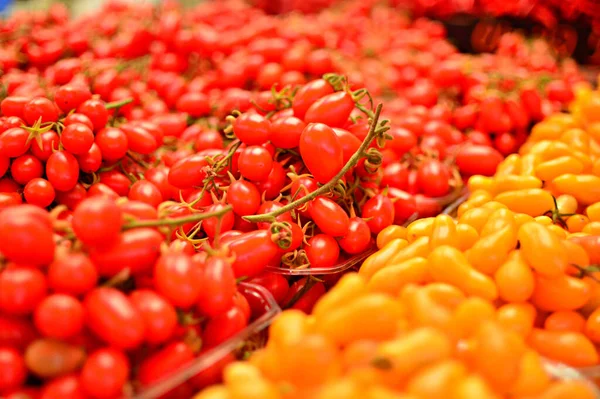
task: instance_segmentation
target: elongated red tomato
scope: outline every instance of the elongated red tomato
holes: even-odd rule
[[[456,164],[461,172],[462,174],[469,175],[478,174],[486,176],[492,176],[496,171],[497,167],[504,158],[497,150],[491,147],[483,145],[473,145],[475,144],[461,146],[456,155]]]
[[[306,112],[304,119],[305,123],[323,123],[333,127],[342,127],[346,124],[355,104],[350,94],[344,91],[339,91],[320,98],[310,106]]]
[[[333,236],[344,236],[348,231],[350,222],[349,217],[342,207],[332,200],[324,197],[317,197],[310,205],[309,212],[312,219],[323,233]]]
[[[200,293],[203,288],[200,267],[190,256],[184,253],[174,252],[169,252],[162,255],[156,263],[154,274],[154,283],[157,291],[170,302],[177,307],[186,308],[192,307],[197,303]]]
[[[164,237],[157,231],[151,228],[139,228],[126,231],[122,233],[117,241],[111,245],[106,247],[94,247],[90,249],[89,254],[90,258],[97,268],[100,276],[111,277],[125,269],[129,269],[131,273],[136,274],[149,271],[157,260],[160,254],[160,247]]]
[[[294,98],[292,108],[296,117],[303,119],[308,109],[314,102],[323,97],[334,92],[333,87],[326,81],[322,79],[318,79],[308,83],[299,89]]]
[[[208,165],[205,154],[200,153],[196,154],[193,154],[178,161],[169,169],[168,182],[172,185],[178,188],[183,189],[191,188],[195,186],[201,186],[203,181],[206,176],[206,168]]]
[[[229,261],[223,257],[215,256],[211,256],[201,268],[202,282],[202,290],[198,302],[198,308],[203,315],[211,316],[215,316],[226,311],[234,304],[234,296],[236,292],[236,283],[234,274]]]
[[[393,202],[390,198],[382,194],[378,194],[365,203],[362,209],[362,216],[366,219],[368,219],[367,223],[372,233],[376,234],[393,223],[395,218],[395,211]]]
[[[256,230],[236,237],[230,241],[229,246],[231,253],[236,256],[232,266],[236,279],[243,276],[249,277],[253,277],[261,273],[273,258],[279,253],[280,249],[277,244],[273,241],[269,230]]]
[[[140,365],[138,372],[138,379],[142,385],[148,385],[177,370],[189,363],[194,359],[194,353],[190,347],[183,342],[174,342],[146,358]]]
[[[330,181],[343,167],[343,148],[334,130],[325,124],[317,123],[307,125],[302,134],[300,140],[300,153],[305,164],[317,182],[324,184]]]
[[[141,315],[133,305],[127,296],[115,288],[103,287],[99,287],[89,293],[86,297],[83,304],[85,311],[86,323],[89,329],[106,342],[117,348],[124,349],[131,349],[137,347],[144,341],[145,333],[144,321]]]
[[[46,173],[48,181],[50,182],[56,191],[68,191],[74,188],[77,183],[79,176],[79,165],[77,160],[71,153],[64,151],[57,151],[50,156],[46,164]]]

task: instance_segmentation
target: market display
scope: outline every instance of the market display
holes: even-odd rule
[[[46,12],[15,14],[0,23],[0,326],[0,399],[191,398],[203,399],[274,398],[440,398],[583,399],[599,397],[592,382],[599,362],[600,318],[600,97],[572,59],[558,57],[546,40],[504,33],[494,54],[459,54],[440,23],[423,18],[411,19],[394,6],[354,0],[325,10],[314,3],[313,14],[266,15],[259,7],[236,1],[208,2],[186,10],[170,0],[158,6],[110,1],[97,14],[71,19],[63,6],[53,6]]]

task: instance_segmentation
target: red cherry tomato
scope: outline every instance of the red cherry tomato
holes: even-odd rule
[[[333,129],[324,124],[317,123],[307,125],[301,136],[300,143],[300,153],[306,166],[317,182],[324,184],[330,181],[343,167],[343,147]]]

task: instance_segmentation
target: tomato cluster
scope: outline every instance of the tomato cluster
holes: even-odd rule
[[[136,393],[189,365],[238,336],[273,303],[308,313],[341,276],[335,273],[364,258],[390,229],[419,217],[433,217],[464,190],[464,177],[475,175],[470,184],[489,181],[507,153],[514,152],[530,122],[564,106],[580,74],[568,63],[551,65],[543,78],[532,65],[516,65],[510,55],[468,56],[457,54],[439,24],[424,19],[410,20],[392,9],[359,1],[313,16],[291,14],[275,18],[239,1],[209,2],[185,11],[175,2],[165,1],[159,7],[112,0],[94,15],[71,20],[63,6],[54,6],[47,12],[19,13],[1,22],[0,90],[0,397],[108,399]],[[226,356],[163,397],[184,398],[219,380],[221,369],[235,357]],[[514,87],[505,81],[510,74],[536,87]],[[488,74],[499,61],[506,64],[502,78]],[[594,208],[590,207],[585,231],[596,229]],[[564,166],[576,169],[583,158],[573,153]],[[263,286],[274,299],[258,298],[251,289]],[[569,134],[568,146],[582,137]],[[561,185],[565,195],[575,186]],[[549,80],[544,92],[536,85]]]

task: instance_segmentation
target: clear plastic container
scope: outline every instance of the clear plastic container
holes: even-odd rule
[[[547,359],[545,359],[544,365],[547,373],[557,380],[584,380],[588,382],[593,389],[596,398],[600,399],[600,391],[599,387],[600,375],[600,366],[589,367],[585,368],[574,368],[558,362]]]
[[[253,340],[257,348],[261,346],[266,337],[266,329],[281,311],[281,309],[268,290],[261,286],[254,284],[241,282],[239,286],[246,296],[253,297],[264,304],[264,313],[256,316],[246,328],[225,342],[201,355],[190,364],[186,365],[183,369],[176,371],[154,384],[145,388],[132,397],[136,399],[154,399],[172,391],[198,374],[223,360],[226,356],[239,351],[245,347],[248,341]]]

